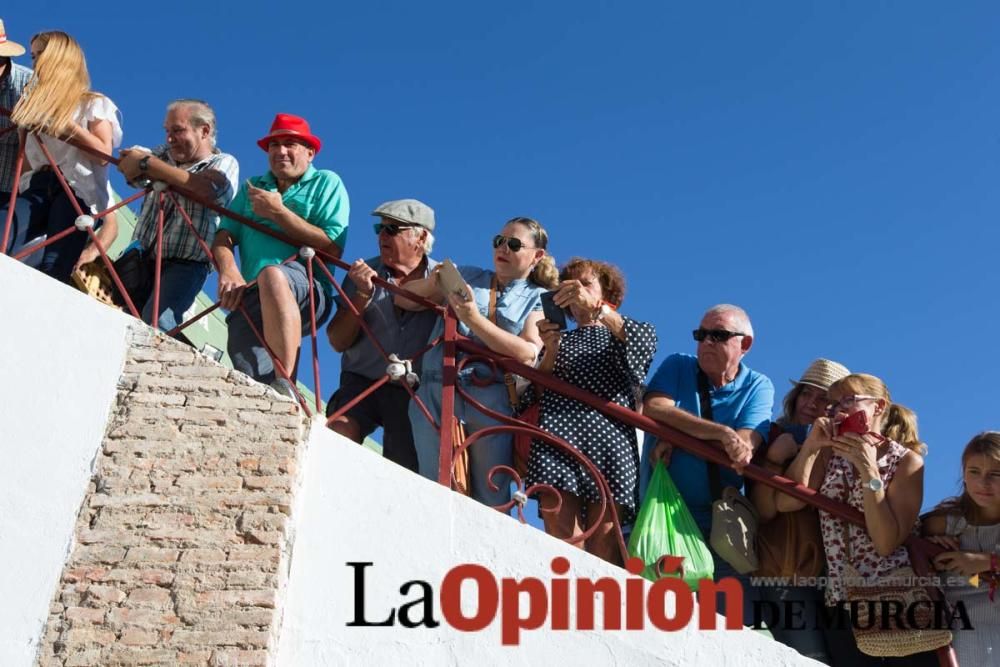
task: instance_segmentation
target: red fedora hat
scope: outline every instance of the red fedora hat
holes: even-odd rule
[[[321,145],[320,139],[312,134],[308,122],[304,119],[298,116],[282,113],[278,113],[275,117],[268,135],[260,139],[257,143],[263,150],[267,151],[271,140],[278,138],[296,138],[301,140],[311,147],[314,151],[319,152]]]

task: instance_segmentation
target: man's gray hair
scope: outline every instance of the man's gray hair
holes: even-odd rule
[[[214,111],[208,103],[202,100],[187,98],[182,98],[173,101],[167,107],[168,113],[182,107],[190,110],[190,122],[194,127],[207,126],[210,128],[209,138],[214,153],[219,151],[216,145],[217,137],[217,123]]]
[[[754,336],[753,328],[749,317],[745,310],[738,306],[730,304],[718,304],[708,309],[704,314],[703,319],[711,315],[729,315],[733,318],[734,325],[740,332],[752,337]]]
[[[423,245],[424,254],[429,255],[432,250],[434,242],[434,235],[428,230],[424,229],[426,232],[426,234]]]

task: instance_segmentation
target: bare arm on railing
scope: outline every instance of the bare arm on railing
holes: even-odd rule
[[[833,443],[829,436],[830,420],[821,416],[815,423],[802,446],[784,474],[786,478],[813,489],[819,489],[823,479],[831,454]],[[776,493],[775,498],[775,505],[778,512],[791,512],[807,507],[805,502],[783,493]]]
[[[255,215],[270,220],[280,227],[295,242],[329,254],[337,258],[341,257],[342,249],[335,243],[331,239],[321,227],[310,223],[286,207],[283,202],[281,193],[267,190],[248,184],[247,189],[247,197],[252,210]]]
[[[890,484],[877,491],[871,490],[868,485],[871,480],[880,478],[877,462],[877,444],[869,441],[870,436],[846,433],[835,438],[834,451],[853,465],[855,474],[859,474],[863,492],[863,509],[867,531],[870,536],[879,555],[888,556],[900,546],[910,535],[916,522],[922,501],[923,489],[923,457],[910,450],[900,459]]]
[[[235,258],[234,249],[236,244],[232,234],[221,228],[217,233],[212,246],[212,252],[219,270],[218,291],[218,296],[221,307],[228,310],[234,310],[239,304],[246,286],[246,282],[239,270]]]
[[[427,277],[410,281],[406,283],[406,290],[416,295],[437,303],[442,303],[444,298],[438,284],[437,275],[439,271],[439,265],[433,269],[431,274]],[[397,307],[407,310],[414,311],[425,310],[427,307],[422,304],[412,301],[401,295],[397,294],[394,298],[394,303]]]
[[[327,334],[331,345],[336,352],[342,353],[352,346],[357,339],[361,328],[359,321],[346,305],[338,309],[327,328]],[[366,264],[363,260],[359,259],[353,264],[348,272],[348,277],[355,287],[352,294],[344,284],[345,292],[350,293],[350,298],[353,304],[362,315],[372,298],[375,287],[372,280],[376,275],[376,271]]]
[[[543,317],[542,311],[536,311],[529,314],[520,332],[516,335],[502,329],[482,314],[474,298],[472,288],[466,284],[465,298],[457,294],[449,294],[448,301],[457,316],[483,344],[492,350],[526,364],[534,364],[542,344],[538,331],[537,324]]]
[[[171,165],[152,155],[147,163],[147,168],[144,173],[139,164],[142,159],[150,154],[138,149],[124,149],[119,152],[119,161],[118,168],[128,181],[133,181],[143,175],[154,181],[161,181],[173,187],[185,188],[201,198],[216,202],[221,191],[229,190],[225,174],[215,169],[208,169],[195,173]]]
[[[697,438],[704,440],[716,440],[722,444],[734,467],[739,472],[749,462],[753,451],[762,443],[762,436],[753,429],[743,429],[735,430],[725,425],[703,419],[678,407],[671,397],[661,393],[648,393],[644,401],[644,414],[649,417]],[[661,440],[657,444],[652,453],[651,458],[654,463],[662,458],[669,461],[670,444]]]
[[[113,129],[110,121],[102,119],[90,120],[86,128],[73,121],[70,125],[70,130],[65,138],[71,138],[84,147],[109,155],[113,150]],[[108,161],[102,160],[99,164],[106,165]]]
[[[798,447],[792,434],[785,433],[777,437],[767,448],[765,460],[762,465],[770,470],[782,475],[789,461],[793,460],[797,452]],[[775,517],[778,513],[776,502],[777,491],[771,487],[764,484],[753,484],[750,495],[762,521],[767,521]]]

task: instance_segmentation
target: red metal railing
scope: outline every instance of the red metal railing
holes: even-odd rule
[[[437,481],[449,487],[453,482],[454,467],[461,454],[484,438],[501,433],[527,435],[557,448],[576,460],[594,479],[601,496],[601,514],[608,509],[612,518],[617,544],[623,560],[629,556],[608,483],[594,463],[564,440],[520,419],[489,409],[468,393],[457,380],[459,371],[468,363],[485,363],[492,369],[517,374],[546,389],[572,398],[607,416],[666,441],[698,457],[728,467],[730,460],[720,445],[703,441],[481,346],[458,333],[458,321],[452,311],[376,276],[374,284],[435,311],[444,319],[444,334],[429,343],[413,357],[418,358],[437,345],[443,346],[441,413],[438,421],[405,380],[400,382],[439,436],[439,463]],[[54,159],[40,139],[41,148],[78,213],[77,225],[13,255],[20,260],[75,232],[85,232],[98,249],[102,263],[125,298],[128,311],[137,318],[141,315],[129,298],[110,258],[93,230],[93,223],[143,196],[156,195],[157,217],[156,248],[163,247],[164,202],[169,197],[214,266],[215,257],[176,197],[184,197],[233,220],[298,248],[295,240],[182,188],[157,182],[101,212],[92,215],[84,214]],[[310,282],[315,276],[315,257],[322,259],[318,265],[387,366],[387,372],[328,418],[328,426],[380,387],[396,379],[389,373],[391,358],[326,264],[331,264],[346,271],[351,267],[333,254],[311,248],[301,248],[283,263],[304,259]],[[844,520],[865,527],[863,514],[849,505],[831,499],[752,463],[743,472],[745,477],[781,491]],[[559,491],[542,483],[526,489],[520,475],[511,466],[501,465],[488,471],[491,486],[496,490],[495,476],[509,475],[517,489],[510,501],[496,509],[505,512],[516,506],[520,520],[524,522],[523,506],[529,496],[554,495],[554,505],[539,507],[544,512],[557,512],[562,502]],[[451,425],[455,419],[456,397],[501,424],[475,432],[456,448]],[[311,417],[312,411],[292,380],[296,369],[285,369],[242,304],[237,308],[272,361],[277,374],[291,383],[301,408]],[[315,400],[313,407],[318,413],[322,407],[316,305],[310,292],[310,332]],[[929,559],[945,549],[913,535],[906,541],[916,572],[922,576],[928,573]],[[2,250],[7,251],[18,182],[22,172],[25,146],[22,141],[15,165],[15,183],[4,227]],[[153,327],[158,324],[161,259],[157,251],[153,292]],[[168,332],[175,335],[221,306],[218,301]],[[69,139],[65,140],[101,160],[117,165],[118,160]],[[600,519],[567,542],[580,543],[592,535],[597,528]],[[941,665],[956,665],[952,651],[939,650]]]

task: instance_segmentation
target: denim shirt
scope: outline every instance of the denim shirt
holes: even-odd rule
[[[435,311],[410,311],[397,309],[394,305],[394,293],[375,284],[371,300],[363,312],[364,319],[387,354],[395,353],[402,359],[412,359],[413,355],[425,346],[430,331],[440,319]],[[374,380],[385,374],[387,364],[365,333],[360,331],[356,340],[342,355],[341,364],[342,371],[355,373]],[[378,256],[365,261],[379,277],[396,285],[396,280]],[[343,288],[349,299],[357,293],[357,286],[349,277],[343,280]],[[427,256],[426,268],[423,277],[427,277],[438,262]],[[338,310],[346,307],[339,294],[335,298]],[[415,360],[415,367],[419,373],[422,358]]]
[[[502,330],[516,335],[520,334],[529,315],[533,312],[542,310],[540,295],[547,290],[525,279],[517,279],[498,289],[496,307],[496,323]],[[468,266],[459,266],[458,271],[472,289],[474,298],[480,312],[484,317],[488,317],[491,287],[494,271]],[[421,380],[440,382],[443,362],[443,345],[437,345],[425,354]],[[485,364],[471,364],[462,371],[461,377],[465,381],[474,372],[479,376],[488,376],[488,370]],[[432,340],[444,333],[444,320],[439,318],[427,341]],[[458,332],[485,346],[469,329],[464,323],[458,322]],[[501,382],[504,375],[499,371],[494,379]]]

